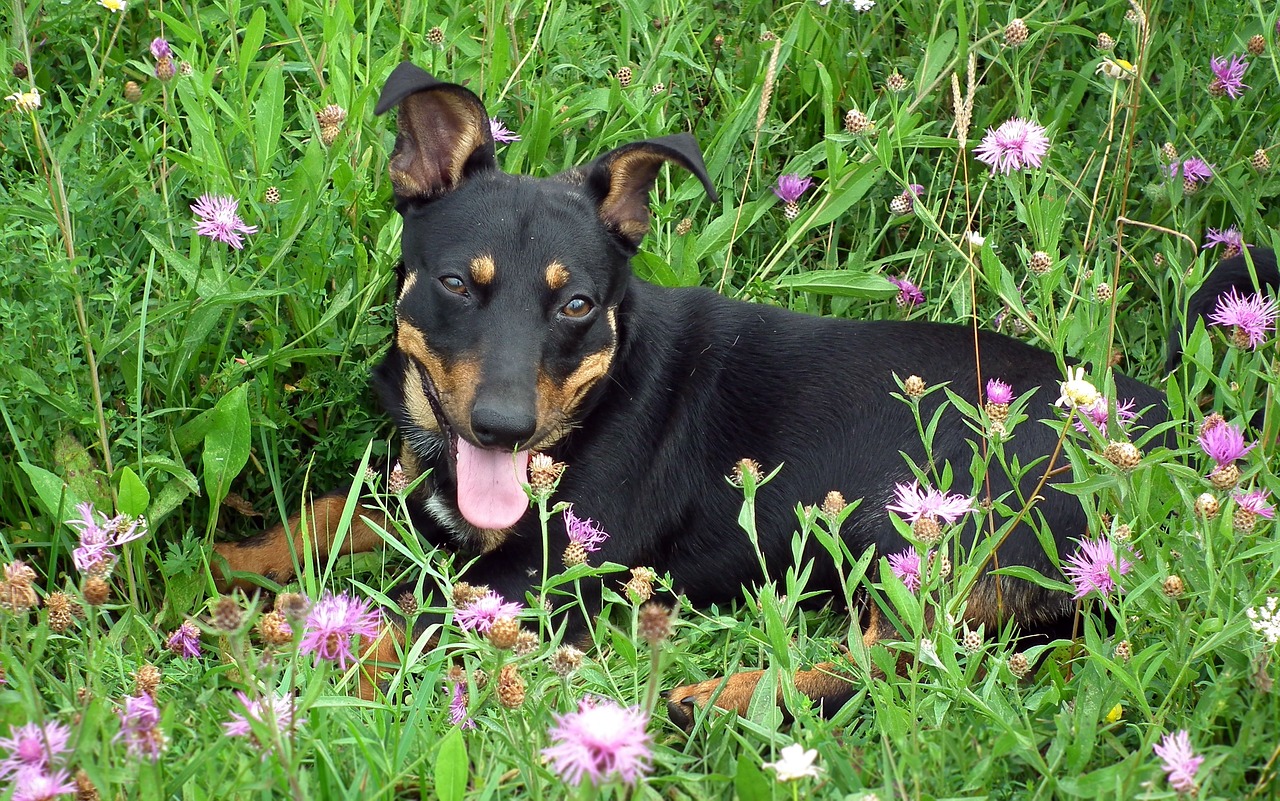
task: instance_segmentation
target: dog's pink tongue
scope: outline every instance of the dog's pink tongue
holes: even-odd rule
[[[468,522],[480,529],[503,529],[514,525],[528,508],[528,499],[521,485],[528,482],[529,451],[513,452],[478,448],[460,437],[457,443],[457,496],[459,511]]]

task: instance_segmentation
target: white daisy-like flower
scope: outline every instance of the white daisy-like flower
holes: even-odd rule
[[[777,761],[770,763],[764,763],[762,767],[774,770],[778,781],[784,782],[791,781],[806,777],[819,778],[822,769],[815,764],[818,754],[815,749],[805,749],[801,744],[793,744],[783,748]]]
[[[1061,397],[1056,401],[1056,405],[1071,408],[1079,408],[1086,409],[1094,406],[1102,398],[1101,394],[1092,383],[1086,379],[1084,367],[1067,367],[1066,380],[1060,383],[1061,391]]]
[[[1114,80],[1131,80],[1135,77],[1136,69],[1133,64],[1125,60],[1121,59],[1114,60],[1107,58],[1100,63],[1096,71],[1098,74],[1102,74]]]
[[[34,88],[30,91],[26,92],[17,92],[5,97],[5,100],[13,102],[16,110],[24,112],[29,112],[34,111],[41,106],[41,96],[38,90]]]

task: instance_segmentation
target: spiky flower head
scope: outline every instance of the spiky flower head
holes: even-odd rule
[[[786,203],[796,203],[804,192],[813,185],[812,178],[802,176],[798,174],[782,174],[778,179],[772,190],[775,195]]]
[[[582,699],[577,711],[555,716],[555,722],[549,733],[552,745],[542,751],[553,771],[569,784],[577,786],[585,779],[595,786],[616,777],[626,784],[633,784],[648,771],[651,758],[649,737],[646,732],[647,716],[639,707],[625,708],[608,699]]]
[[[238,200],[228,196],[204,194],[190,207],[196,217],[195,224],[195,233],[217,242],[222,242],[237,250],[244,248],[244,240],[242,234],[255,234],[258,230],[257,226],[248,226],[238,214]]]
[[[40,769],[27,767],[22,769],[15,774],[12,786],[11,801],[51,801],[60,796],[77,791],[77,784],[71,780],[69,771],[63,768],[50,773]]]
[[[276,693],[251,700],[243,691],[234,692],[244,712],[232,711],[228,720],[222,723],[225,736],[249,738],[258,747],[264,746],[254,731],[256,726],[275,730],[286,735],[296,727],[307,723],[305,718],[295,718],[295,700],[290,694]],[[264,756],[271,751],[274,737],[266,741]]]
[[[78,601],[65,592],[57,591],[49,594],[45,601],[45,605],[51,630],[60,633],[64,632],[71,627],[77,617],[83,617],[84,613]]]
[[[1266,490],[1256,489],[1246,493],[1235,493],[1233,497],[1241,508],[1247,510],[1260,517],[1271,519],[1275,517],[1275,509],[1267,502],[1269,494]]]
[[[327,591],[311,609],[307,617],[303,636],[299,645],[299,654],[314,653],[316,665],[322,660],[336,662],[342,671],[356,658],[351,645],[352,637],[375,638],[381,633],[381,613],[371,607],[368,599],[356,599],[342,593],[336,595]]]
[[[652,583],[655,578],[655,572],[649,567],[637,567],[631,569],[631,576],[624,585],[624,590],[634,603],[642,603],[649,600],[653,594],[653,587]]]
[[[1154,747],[1154,752],[1161,760],[1162,766],[1170,786],[1180,793],[1194,794],[1196,787],[1195,774],[1205,758],[1195,754],[1188,731],[1184,729],[1174,733],[1166,733],[1159,744]]]
[[[918,286],[917,286],[906,277],[895,277],[891,276],[887,279],[899,289],[896,298],[897,306],[907,308],[923,304],[925,300],[925,296]]]
[[[1166,577],[1162,583],[1162,591],[1165,596],[1171,598],[1176,598],[1182,596],[1185,591],[1185,582],[1179,575],[1173,574]]]
[[[147,694],[125,697],[120,713],[121,728],[115,739],[124,741],[130,754],[154,761],[158,761],[160,753],[166,748],[167,740],[159,728],[160,714],[153,698]]]
[[[451,724],[463,730],[474,729],[476,725],[468,711],[468,696],[464,684],[460,682],[452,682],[451,700],[449,711],[449,718]]]
[[[1223,259],[1240,254],[1247,245],[1242,234],[1234,225],[1225,229],[1208,228],[1205,237],[1204,247],[1207,248],[1222,245],[1225,249]]]
[[[897,93],[904,91],[908,88],[909,84],[908,80],[902,75],[899,72],[895,71],[886,78],[885,86],[890,92]]]
[[[1205,492],[1199,495],[1196,500],[1194,505],[1195,511],[1198,515],[1206,519],[1210,519],[1216,516],[1220,508],[1220,504],[1217,498],[1213,494]]]
[[[159,37],[152,40],[150,44],[150,51],[154,59],[169,58],[173,58],[173,52],[169,42],[165,39]]]
[[[1023,19],[1019,18],[1013,18],[1006,27],[1004,33],[1004,38],[1006,46],[1015,48],[1020,47],[1026,43],[1029,35],[1028,27]]]
[[[1045,128],[1033,121],[1020,118],[1011,118],[995,129],[988,129],[986,136],[974,151],[977,160],[989,165],[993,174],[997,172],[1006,174],[1031,167],[1039,168],[1050,144]]]
[[[521,136],[508,129],[504,123],[496,117],[491,117],[489,120],[490,129],[493,140],[498,143],[510,143],[522,140]]]
[[[1223,421],[1216,425],[1204,427],[1199,436],[1198,441],[1201,448],[1216,464],[1221,465],[1232,463],[1244,457],[1257,443],[1246,446],[1242,431],[1234,425]]]
[[[861,135],[871,132],[874,128],[874,123],[865,113],[857,109],[850,109],[846,114],[844,120],[844,126],[847,133],[854,135]]]
[[[986,402],[1001,405],[1008,405],[1013,402],[1014,397],[1012,387],[1005,382],[997,378],[993,378],[986,381]]]
[[[175,76],[176,72],[172,58],[161,58],[157,60],[155,67],[155,77],[162,82],[166,82],[170,80]]]
[[[1244,336],[1233,338],[1233,342],[1254,349],[1266,339],[1268,331],[1273,328],[1279,311],[1274,299],[1261,293],[1257,293],[1246,296],[1239,293],[1233,286],[1229,291],[1218,297],[1214,311],[1208,318],[1211,324],[1238,329]]]
[[[443,45],[445,36],[442,29],[438,26],[434,26],[428,30],[426,37],[427,42],[434,47],[439,47]]]
[[[570,675],[581,666],[583,659],[583,652],[574,647],[566,645],[559,648],[550,656],[549,663],[552,671],[562,678]]]
[[[1077,590],[1074,597],[1078,600],[1095,591],[1102,596],[1104,604],[1110,595],[1123,589],[1115,579],[1126,574],[1133,568],[1133,562],[1117,553],[1117,549],[1107,537],[1081,540],[1075,553],[1068,558],[1062,570]]]
[[[150,663],[143,662],[134,673],[135,687],[135,695],[145,694],[155,698],[163,677],[163,672],[156,666]]]
[[[910,398],[918,398],[923,396],[926,389],[926,385],[924,381],[920,376],[914,375],[910,375],[903,381],[903,392]]]
[[[566,468],[565,463],[557,462],[550,455],[538,452],[531,455],[529,463],[529,471],[530,485],[536,495],[543,497],[549,497],[550,493],[558,484]]]
[[[1215,76],[1210,85],[1210,92],[1219,96],[1223,94],[1237,100],[1249,87],[1242,82],[1243,75],[1248,67],[1248,61],[1242,56],[1232,55],[1229,60],[1224,56],[1211,58],[1211,70]]]
[[[955,523],[965,513],[974,511],[973,498],[959,494],[946,494],[932,487],[921,487],[918,481],[913,481],[909,484],[901,483],[895,485],[895,503],[886,505],[886,510],[897,513],[912,524],[923,518],[939,518],[949,524]]]
[[[120,515],[110,518],[96,511],[92,503],[86,502],[77,505],[76,509],[81,517],[66,521],[68,525],[79,531],[79,546],[72,551],[73,561],[79,571],[85,575],[108,575],[116,560],[115,549],[129,542],[139,539],[148,533],[145,519]]]
[[[1193,157],[1169,165],[1168,170],[1171,178],[1183,177],[1184,183],[1196,184],[1205,183],[1212,179],[1214,167],[1202,159]]]
[[[632,68],[628,66],[620,67],[616,76],[621,89],[629,87],[633,79],[633,73]]]
[[[1247,50],[1251,55],[1260,56],[1265,51],[1266,45],[1266,39],[1260,34],[1256,34],[1251,36],[1247,43]]]
[[[1112,441],[1105,447],[1102,455],[1108,461],[1121,470],[1128,471],[1135,469],[1140,463],[1142,456],[1141,451],[1133,444],[1127,441]]]
[[[491,624],[486,634],[491,645],[501,650],[508,650],[514,647],[520,632],[520,623],[512,616],[499,616]]]
[[[847,502],[843,494],[836,490],[832,490],[827,493],[821,505],[820,511],[825,515],[833,518],[842,513],[847,506]]]
[[[1021,679],[1025,677],[1031,670],[1031,665],[1025,654],[1019,652],[1011,655],[1008,660],[1008,666],[1011,672],[1016,678]]]
[[[498,679],[496,695],[501,705],[509,709],[517,709],[522,706],[526,698],[526,684],[516,665],[512,663],[507,663],[501,668]]]
[[[922,583],[922,562],[919,552],[914,548],[909,548],[888,556],[888,563],[891,571],[903,584],[907,590],[913,593],[919,590]]]
[[[475,631],[485,635],[497,619],[501,617],[515,618],[523,607],[519,602],[508,602],[498,593],[490,591],[457,609],[454,618],[455,622],[462,631]]]
[[[281,200],[281,192],[278,186],[268,186],[264,192],[263,199],[265,203],[273,205],[278,204]]]
[[[572,505],[563,512],[563,519],[570,542],[579,546],[588,554],[597,552],[609,538],[609,534],[589,518],[585,519],[580,518],[575,514]]]
[[[642,605],[638,613],[637,622],[637,631],[641,638],[651,646],[656,646],[662,643],[670,636],[673,618],[672,610],[660,603],[650,601]]]
[[[32,769],[46,772],[64,763],[66,754],[71,750],[69,746],[71,732],[68,726],[55,721],[44,723],[31,722],[20,726],[10,725],[8,737],[0,738],[0,749],[9,753],[0,764],[0,779],[12,778],[23,770]]]
[[[286,617],[283,613],[277,610],[273,610],[259,617],[256,627],[260,636],[265,643],[272,646],[280,646],[292,643],[293,639],[293,630]]]

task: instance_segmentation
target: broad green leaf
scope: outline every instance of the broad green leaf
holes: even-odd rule
[[[146,513],[150,502],[150,494],[142,480],[138,476],[130,467],[126,466],[121,469],[118,497],[118,511],[133,518],[141,517]]]
[[[460,729],[454,726],[442,740],[436,757],[434,773],[436,797],[441,801],[462,801],[466,789],[469,767],[466,746]]]
[[[248,460],[250,444],[250,422],[247,398],[247,385],[241,384],[222,397],[214,407],[213,425],[205,436],[203,453],[204,483],[211,507],[216,508],[226,495],[232,481],[239,473]]]
[[[872,299],[878,299],[892,297],[898,292],[898,288],[882,275],[873,273],[863,273],[844,270],[814,270],[782,277],[779,281],[779,285],[784,288],[827,295]]]

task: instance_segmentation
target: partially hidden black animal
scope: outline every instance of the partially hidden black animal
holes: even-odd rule
[[[669,572],[675,589],[699,605],[737,600],[745,586],[762,581],[760,562],[737,522],[743,494],[724,477],[743,456],[780,473],[757,497],[759,548],[774,579],[790,567],[796,503],[818,504],[831,489],[864,502],[843,524],[842,535],[853,553],[893,553],[907,547],[884,511],[897,483],[914,479],[899,450],[922,462],[923,453],[910,407],[892,398],[898,376],[917,374],[976,404],[980,378],[973,330],[953,325],[825,319],[728,299],[704,289],[666,289],[635,278],[629,264],[648,228],[648,198],[660,166],[669,162],[690,171],[716,196],[693,137],[682,133],[623,146],[583,166],[543,180],[499,171],[485,107],[473,93],[403,62],[389,77],[375,111],[400,110],[390,172],[404,226],[397,278],[395,338],[373,381],[402,441],[400,460],[411,479],[430,472],[408,499],[413,527],[431,543],[477,557],[464,579],[523,600],[544,565],[540,527],[522,489],[531,452],[542,452],[569,466],[555,496],[611,534],[593,559]],[[972,591],[965,616],[990,631],[1010,619],[1028,636],[1068,633],[1076,610],[1069,596],[1014,579],[986,577]],[[976,339],[982,377],[1002,378],[1019,394],[1037,390],[1028,409],[1033,418],[1053,418],[1063,376],[1055,356],[1006,336],[983,331]],[[303,550],[297,520],[242,542],[218,545],[226,569],[289,579]],[[743,711],[759,676],[746,674],[673,690],[669,706],[676,721],[688,723],[693,705],[708,703]],[[1077,499],[1050,489],[1035,504],[1064,557],[1085,532],[1086,518]],[[1041,460],[1019,489],[1026,499],[1047,470],[1058,437],[1054,429],[1030,420],[1006,446],[1025,464]],[[829,667],[795,675],[796,687],[834,709],[854,692],[848,674]],[[969,465],[971,431],[950,411],[933,439],[935,464]],[[1025,565],[1052,576],[1056,569],[1029,528],[1022,527],[997,552],[1000,566]],[[313,503],[311,552],[326,556],[345,501],[345,492]],[[1147,409],[1146,426],[1165,419],[1164,395],[1148,385],[1117,374],[1117,393]],[[1190,314],[1202,316],[1225,285],[1249,281],[1240,262],[1219,268],[1212,293],[1196,295]],[[361,508],[341,549],[367,551],[382,541],[362,517],[381,523],[375,513]],[[839,591],[838,576],[824,549],[813,546],[811,588]],[[553,518],[548,544],[554,565],[568,542],[559,517]],[[1276,283],[1274,256],[1255,250],[1256,268],[1265,282]],[[894,634],[881,615],[864,623],[868,642]],[[1013,492],[1009,478],[993,469],[989,492],[996,498]],[[396,638],[388,638],[376,658],[395,662]],[[933,414],[940,392],[922,400],[925,418]],[[586,587],[587,605],[600,604],[600,589]]]

